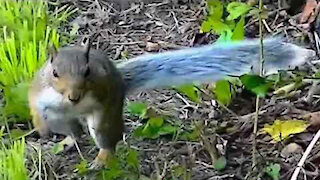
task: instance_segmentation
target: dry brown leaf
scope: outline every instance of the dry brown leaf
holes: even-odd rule
[[[320,112],[318,111],[319,112],[315,112],[309,113],[305,115],[304,114],[304,119],[306,119],[310,121],[310,123],[309,123],[311,128],[315,130],[318,130],[320,127]]]
[[[154,51],[158,51],[161,47],[158,43],[148,42],[146,44],[146,51],[150,52]]]
[[[318,4],[316,0],[307,0],[306,4],[304,8],[301,16],[300,21],[301,24],[306,23],[310,24],[311,23],[314,21],[317,15],[318,9],[320,8],[317,8]]]
[[[291,143],[287,145],[282,149],[281,154],[283,157],[287,157],[291,155],[292,154],[300,153],[303,152],[303,148],[299,145],[295,143]]]

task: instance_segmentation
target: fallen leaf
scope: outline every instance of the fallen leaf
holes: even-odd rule
[[[317,12],[317,6],[318,4],[316,0],[307,0],[306,4],[304,8],[300,19],[300,23],[303,24],[301,23],[306,23],[310,24],[311,23],[315,20],[317,14],[316,10]]]
[[[265,125],[262,131],[270,134],[274,141],[278,142],[290,136],[290,135],[300,133],[306,130],[308,124],[306,121],[298,120],[289,120],[285,121],[275,120],[273,124],[274,125]]]
[[[146,51],[150,52],[154,51],[158,51],[161,47],[158,43],[148,42],[146,44]]]
[[[307,120],[309,120],[310,127],[314,130],[318,130],[320,127],[320,112],[311,112],[313,113],[309,113],[305,115],[304,116],[303,118]]]
[[[67,137],[58,143],[55,144],[52,148],[52,152],[55,154],[57,154],[63,151],[64,151],[65,147],[66,146],[70,148],[75,144],[75,140],[73,139],[69,136],[67,136]]]
[[[295,154],[303,152],[303,150],[301,146],[296,143],[291,143],[287,145],[282,149],[281,154],[283,157],[287,157],[291,155],[291,154]]]

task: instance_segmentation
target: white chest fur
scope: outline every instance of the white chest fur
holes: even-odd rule
[[[50,130],[50,126],[57,125],[64,126],[65,122],[73,120],[76,118],[88,117],[94,110],[100,107],[98,102],[94,99],[90,92],[85,95],[79,103],[75,105],[68,101],[64,99],[63,95],[54,90],[51,86],[50,88],[43,89],[39,95],[37,99],[37,107],[40,114],[45,120],[49,125]]]

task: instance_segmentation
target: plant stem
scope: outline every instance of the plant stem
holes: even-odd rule
[[[263,9],[263,4],[262,0],[259,0],[259,29],[260,47],[260,60],[259,64],[260,66],[259,71],[259,75],[262,76],[263,76],[263,72],[264,68],[263,69],[264,59],[264,55],[263,50],[264,52],[263,45],[263,27],[262,16],[261,16]],[[257,96],[256,101],[256,110],[254,123],[253,134],[253,141],[252,160],[252,167],[254,171],[256,168],[257,162],[256,157],[257,147],[257,143],[256,138],[258,126],[259,108],[259,103],[260,99],[259,96]]]

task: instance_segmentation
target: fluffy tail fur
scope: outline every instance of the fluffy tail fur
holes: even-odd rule
[[[219,43],[193,48],[188,48],[180,50],[154,54],[142,55],[125,62],[118,64],[117,67],[122,74],[128,91],[164,87],[189,83],[209,83],[225,77],[228,75],[239,75],[252,72],[257,72],[259,65],[259,39],[247,40],[236,42]],[[265,71],[268,75],[277,71],[294,67],[303,64],[309,56],[313,56],[314,52],[290,43],[286,43],[283,39],[279,38],[264,39]]]

